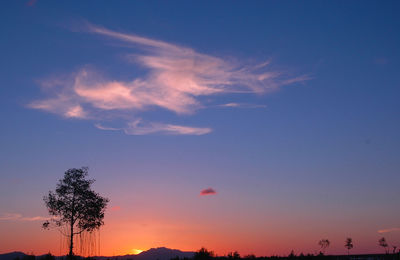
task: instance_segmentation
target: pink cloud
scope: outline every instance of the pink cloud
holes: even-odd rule
[[[200,195],[214,195],[218,193],[212,188],[208,188],[203,190],[200,192]]]
[[[60,115],[66,118],[93,119],[100,121],[105,119],[126,118],[126,126],[116,128],[121,129],[127,134],[137,135],[158,133],[167,134],[202,135],[212,132],[211,128],[187,126],[156,122],[149,122],[127,116],[133,113],[137,114],[152,109],[161,109],[172,112],[178,115],[192,115],[198,110],[205,107],[200,98],[233,93],[248,93],[261,94],[276,90],[285,85],[303,81],[309,79],[305,76],[294,78],[283,77],[282,73],[267,69],[270,61],[251,66],[238,63],[233,61],[199,53],[190,48],[180,46],[131,34],[116,32],[97,26],[87,24],[86,30],[91,33],[109,37],[116,40],[127,42],[142,53],[128,54],[126,57],[127,61],[146,69],[147,73],[139,77],[133,77],[129,82],[112,78],[106,79],[87,67],[80,70],[68,79],[52,79],[44,82],[46,91],[51,92],[49,97],[34,101],[30,104],[31,108],[39,109]],[[229,103],[225,107],[247,107],[234,103]],[[101,127],[95,126],[103,130],[112,130]]]

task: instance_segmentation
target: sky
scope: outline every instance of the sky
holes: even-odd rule
[[[279,255],[319,252],[318,240],[326,238],[332,242],[326,253],[345,254],[344,242],[348,236],[354,240],[353,253],[385,252],[377,243],[383,235],[390,245],[400,246],[399,198],[400,140],[400,62],[400,3],[396,1],[69,1],[4,1],[0,10],[0,117],[0,253],[19,251],[38,254],[50,252],[56,255],[65,254],[58,230],[43,230],[40,225],[48,217],[43,198],[69,168],[89,166],[89,177],[96,179],[93,188],[110,201],[100,233],[101,255],[127,254],[162,246],[190,251],[205,247],[221,255],[237,250],[240,254]]]

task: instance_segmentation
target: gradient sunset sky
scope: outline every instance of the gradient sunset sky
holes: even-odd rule
[[[384,236],[390,245],[400,246],[400,101],[400,1],[52,1],[3,1],[0,10],[0,83],[0,175],[0,253],[17,251],[60,254],[60,236],[56,230],[45,231],[40,226],[48,215],[42,199],[69,168],[88,166],[90,177],[96,179],[94,189],[110,200],[101,234],[101,255],[127,254],[162,246],[189,251],[197,250],[203,246],[221,255],[236,250],[243,254],[264,255],[319,252],[318,240],[326,238],[332,241],[327,253],[336,254],[347,253],[343,243],[348,236],[354,239],[353,253],[384,252],[378,245],[378,239]]]

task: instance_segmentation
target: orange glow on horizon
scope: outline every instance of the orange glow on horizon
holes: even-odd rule
[[[132,249],[130,253],[135,255],[139,254],[145,250],[136,249]]]

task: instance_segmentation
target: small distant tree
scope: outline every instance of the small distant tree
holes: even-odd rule
[[[349,252],[353,247],[353,243],[352,238],[347,238],[345,242],[345,243],[344,247],[348,250],[348,254],[349,256]]]
[[[195,252],[193,260],[207,260],[215,258],[213,257],[215,256],[213,251],[208,251],[206,248],[202,247],[199,251]]]
[[[396,252],[397,246],[393,245],[392,244],[393,251],[392,251],[394,255]]]
[[[240,259],[240,254],[236,251],[228,253],[227,258],[230,259]]]
[[[50,191],[47,196],[44,197],[44,201],[49,213],[53,218],[49,221],[43,222],[43,228],[48,229],[51,223],[55,224],[56,227],[67,226],[69,231],[66,235],[69,240],[69,259],[73,258],[74,236],[80,234],[85,231],[91,232],[104,224],[103,220],[106,207],[109,200],[101,196],[90,188],[92,183],[93,185],[94,180],[86,178],[88,174],[88,167],[83,167],[79,169],[73,168],[66,171],[63,179],[60,180],[56,187],[55,192]]]
[[[321,248],[321,252],[325,254],[326,249],[330,246],[330,241],[327,239],[321,239],[318,243],[318,244]]]
[[[389,253],[388,247],[388,243],[387,243],[385,238],[383,236],[382,238],[378,240],[378,242],[379,246],[383,247],[385,251],[386,255],[387,254]]]

